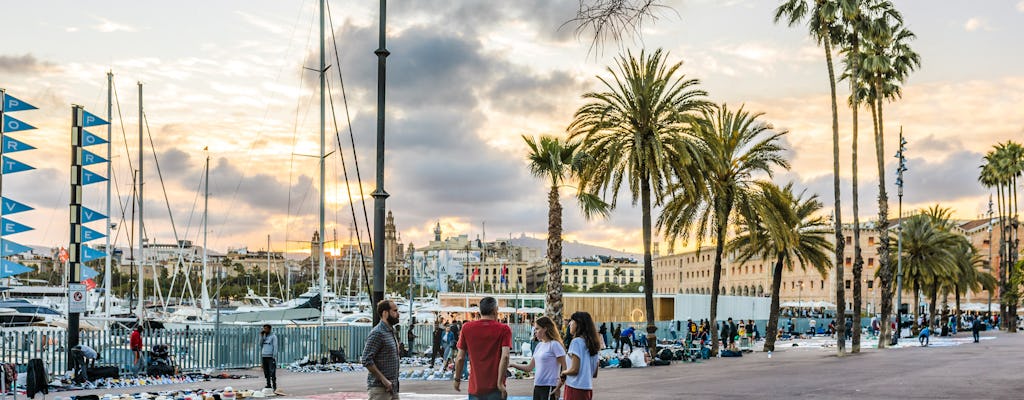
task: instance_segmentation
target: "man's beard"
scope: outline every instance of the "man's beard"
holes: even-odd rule
[[[393,317],[389,315],[387,318],[387,320],[388,324],[393,326],[398,324],[399,322],[399,318],[397,317]]]

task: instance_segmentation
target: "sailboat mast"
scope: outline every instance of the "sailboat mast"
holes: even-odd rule
[[[333,266],[332,279],[332,289],[337,296],[338,290],[338,286],[337,263],[338,255],[340,254],[336,228],[332,229],[333,233],[333,241],[335,250],[333,253],[332,261]]]
[[[202,246],[203,250],[202,267],[201,305],[203,310],[207,310],[211,307],[211,303],[207,284],[209,283],[208,252],[208,246],[207,242],[208,230],[208,208],[209,186],[209,156],[207,153],[204,166],[204,206],[202,224],[203,222],[203,242]]]
[[[138,302],[136,312],[137,316],[141,321],[144,317],[144,276],[145,256],[144,252],[145,246],[145,234],[143,214],[144,201],[143,200],[143,173],[144,169],[143,158],[144,151],[143,138],[143,128],[144,124],[143,117],[143,86],[141,82],[137,82],[139,103],[138,106],[139,141],[138,150],[139,151],[138,184],[137,188],[138,192],[137,200],[138,202],[139,228],[138,277],[137,287],[138,295]]]
[[[320,182],[319,187],[320,191],[319,212],[319,244],[318,248],[319,270],[319,287],[322,302],[327,301],[324,297],[326,283],[325,272],[326,262],[324,253],[325,223],[325,118],[326,77],[325,72],[326,68],[325,61],[325,0],[320,0],[320,57],[319,68],[320,90],[320,133],[319,176]],[[320,324],[324,325],[323,314],[321,311]]]
[[[271,247],[270,236],[268,233],[267,238],[267,269],[266,296],[269,298],[271,295],[271,283],[270,285],[271,277]]]
[[[109,217],[111,214],[111,180],[107,180],[106,185],[107,202],[106,203],[106,214],[108,218],[106,225],[105,249],[104,288],[104,309],[107,317],[110,317],[112,282],[111,259],[112,253],[110,237],[111,229]],[[113,122],[112,115],[112,107],[113,103],[112,94],[112,71],[108,71],[108,97],[107,120],[109,123],[107,126],[108,133],[107,138],[107,177],[112,177],[112,164],[111,159],[112,143],[112,137],[111,135]],[[105,322],[106,326],[110,322]]]

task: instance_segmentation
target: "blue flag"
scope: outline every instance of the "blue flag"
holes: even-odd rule
[[[106,162],[106,159],[88,151],[83,149],[82,152],[82,165],[85,166],[100,163]]]
[[[0,236],[6,235],[15,234],[27,231],[34,229],[24,224],[9,220],[6,218],[2,218],[0,221]]]
[[[3,119],[3,129],[5,133],[36,129],[35,127],[14,118],[4,114]]]
[[[108,122],[88,112],[83,110],[83,127],[88,127],[108,124]]]
[[[95,249],[93,249],[87,246],[82,246],[81,262],[86,262],[94,260],[106,256],[105,252]],[[83,279],[88,279],[93,276],[86,276],[83,269]]]
[[[81,265],[81,279],[84,280],[91,279],[99,275],[99,273],[95,270],[85,265]]]
[[[5,278],[13,276],[24,273],[33,271],[33,269],[20,264],[9,261],[5,259],[0,259],[0,278]]]
[[[107,143],[107,140],[104,139],[87,131],[83,131],[83,136],[82,138],[83,146],[87,146],[103,144]]]
[[[18,254],[24,253],[33,250],[29,247],[11,241],[5,240],[0,240],[0,249],[3,257]]]
[[[83,206],[81,211],[82,217],[82,223],[86,223],[95,221],[107,218],[107,216],[96,211],[87,208]]]
[[[81,230],[82,242],[85,242],[104,238],[106,235],[97,231],[96,231],[82,225]]]
[[[31,150],[36,148],[23,142],[17,140],[8,136],[4,136],[2,146],[3,144],[3,152],[8,153]]]
[[[2,108],[3,112],[9,112],[31,110],[37,109],[37,107],[33,106],[5,93],[4,95]]]
[[[5,174],[15,173],[29,170],[36,169],[33,167],[28,165],[21,162],[5,156],[2,159],[2,173]]]
[[[33,210],[34,208],[18,202],[11,200],[7,198],[2,198],[2,215],[8,215],[26,211]]]
[[[107,181],[107,178],[92,172],[88,170],[83,168],[82,173],[82,182],[83,186],[86,185]]]

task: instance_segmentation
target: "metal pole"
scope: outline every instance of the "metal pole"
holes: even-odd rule
[[[320,147],[319,162],[320,182],[319,187],[320,191],[319,214],[319,241],[318,245],[319,275],[319,287],[322,304],[327,301],[325,289],[326,284],[325,273],[325,261],[324,249],[325,227],[325,133],[325,99],[326,95],[325,70],[325,39],[324,35],[325,25],[325,4],[326,0],[320,0],[320,68],[319,72],[320,84]],[[323,309],[321,305],[320,319],[320,326],[324,326]]]
[[[901,128],[900,133],[900,143],[897,157],[899,160],[899,165],[897,171],[898,203],[898,225],[897,229],[898,237],[898,248],[897,252],[898,256],[897,271],[897,301],[896,305],[897,325],[892,341],[894,344],[898,342],[902,326],[902,314],[901,310],[902,302],[902,221],[903,217],[902,212],[902,200],[904,188],[903,173],[906,169],[905,164],[904,147],[906,143]]]
[[[989,242],[989,249],[988,272],[991,274],[993,262],[993,258],[992,249],[993,245],[992,240],[992,234],[993,230],[992,221],[993,212],[992,208],[993,204],[991,193],[989,199],[987,215],[989,220],[988,222]],[[988,303],[987,307],[989,316],[990,319],[991,317],[992,290],[988,290]]]
[[[270,236],[268,233],[267,237],[267,241],[268,245],[267,250],[267,281],[266,296],[269,298],[271,295],[271,246]]]
[[[69,284],[76,284],[80,282],[81,275],[82,221],[81,213],[82,207],[82,175],[83,169],[82,162],[83,108],[78,105],[72,105],[71,155],[70,231],[70,238],[68,252],[68,270]],[[79,344],[79,313],[71,311],[69,303],[67,345],[68,360],[70,360],[71,349]]]
[[[209,187],[208,183],[209,177],[209,155],[207,154],[204,166],[204,193],[203,230],[203,249],[202,268],[201,305],[204,310],[208,310],[211,306],[208,288],[209,277],[208,258],[208,245],[207,241],[208,231],[208,207]]]
[[[104,309],[106,313],[105,317],[110,317],[112,282],[112,255],[110,235],[111,227],[110,221],[111,211],[111,179],[106,180],[106,195],[107,193],[106,210],[107,219],[106,224],[104,282]],[[108,83],[107,134],[107,177],[112,178],[112,163],[111,159],[112,151],[112,96],[112,81],[113,75],[111,70],[107,73]],[[105,319],[104,326],[109,328],[109,320]]]
[[[139,150],[138,185],[138,196],[137,196],[139,215],[139,225],[138,280],[137,284],[138,302],[136,311],[138,319],[141,321],[144,317],[144,274],[145,256],[144,252],[145,246],[145,235],[143,213],[143,208],[144,204],[143,197],[143,173],[144,169],[143,158],[144,151],[143,142],[143,120],[144,116],[143,112],[143,86],[141,82],[137,82],[139,102],[138,107],[139,141],[138,152]]]
[[[386,0],[380,0],[379,48],[375,52],[378,58],[377,107],[377,127],[376,182],[376,188],[372,195],[374,199],[373,270],[374,275],[373,300],[374,304],[384,298],[384,282],[383,278],[385,274],[384,257],[384,225],[386,200],[389,195],[385,190],[384,185],[385,139],[385,120],[386,58],[390,54],[386,47]],[[379,315],[374,312],[373,321],[375,326],[379,321]]]

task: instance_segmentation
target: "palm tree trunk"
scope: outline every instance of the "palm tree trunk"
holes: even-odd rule
[[[650,354],[656,354],[656,332],[653,295],[653,273],[651,247],[652,241],[652,231],[650,185],[649,176],[645,175],[641,179],[642,226],[643,230],[644,260],[644,283],[645,303],[647,323],[647,337]]]
[[[914,278],[914,299],[915,303],[914,318],[914,324],[915,328],[919,328],[918,321],[920,320],[921,306],[920,308],[921,288],[919,278]]]
[[[936,311],[937,306],[936,301],[937,303],[938,284],[933,282],[931,290],[928,318],[928,321],[926,322],[926,326],[932,327],[934,322]]]
[[[961,305],[960,299],[960,295],[959,284],[955,284],[955,308],[956,314],[960,314],[960,303]]]
[[[843,257],[845,248],[845,244],[842,231],[841,212],[840,156],[839,143],[838,112],[835,76],[831,52],[831,44],[827,33],[822,34],[830,85],[832,118],[833,160],[834,218],[835,251],[834,256],[836,268],[836,293],[837,319],[836,323],[837,337],[837,352],[841,357],[845,351],[845,326],[841,319],[845,314],[845,290],[843,285],[844,273]],[[713,290],[717,290],[717,282],[719,278],[716,274],[716,286]]]
[[[852,272],[853,296],[853,326],[851,352],[857,354],[860,350],[860,323],[862,300],[861,278],[863,264],[860,241],[858,177],[858,112],[860,104],[857,87],[858,61],[859,43],[858,38],[854,37],[852,45],[852,55],[855,59],[851,76],[851,87],[853,99],[852,106],[852,164],[851,168],[852,174],[852,188],[853,234],[854,256]]]
[[[1018,211],[1017,174],[1011,175],[1011,183],[1009,190],[1012,201],[1011,235],[1009,237],[1010,249],[1008,275],[1008,281],[1010,286],[1011,296],[1013,300],[1009,305],[1007,320],[1009,324],[1008,332],[1017,332],[1017,325],[1015,320],[1017,315],[1017,305],[1019,301],[1019,294],[1020,288],[1012,283],[1017,281],[1016,276],[1019,273],[1015,267],[1019,258],[1019,225],[1020,221]]]
[[[552,186],[549,192],[549,220],[547,244],[547,252],[548,258],[546,315],[552,319],[560,331],[563,318],[562,283],[562,208],[559,198],[559,191],[557,186]]]
[[[780,302],[781,276],[783,269],[783,257],[780,253],[773,270],[770,313],[765,334],[765,342],[763,346],[763,351],[769,352],[774,350],[775,342],[777,338],[778,330],[778,324],[780,309]]]
[[[1007,322],[1007,296],[1009,288],[1008,275],[1008,266],[1007,257],[1009,253],[1009,245],[1007,237],[1006,221],[1007,217],[1007,199],[1003,192],[1004,185],[1000,182],[997,186],[997,199],[999,212],[1000,228],[1000,269],[999,273],[1000,287],[999,295],[1000,301],[1000,322],[1004,330],[1009,330],[1009,325]]]
[[[717,329],[717,311],[719,292],[721,281],[721,256],[724,242],[725,230],[720,224],[722,219],[721,212],[724,207],[721,199],[715,198],[712,202],[716,215],[716,223],[720,223],[716,229],[716,238],[715,261],[713,270],[711,299],[709,315],[710,313],[710,334],[712,344],[711,355],[717,355],[719,350],[719,345]]]
[[[875,147],[879,184],[878,206],[879,210],[878,217],[878,266],[881,296],[881,314],[879,319],[880,333],[878,340],[878,348],[886,348],[889,343],[891,325],[889,323],[890,315],[892,311],[892,283],[893,273],[889,255],[888,228],[889,228],[888,199],[885,183],[886,175],[884,165],[885,154],[884,145],[884,134],[883,105],[880,95],[878,99],[872,103],[872,112],[875,128]],[[876,84],[875,93],[880,93],[880,85]]]

